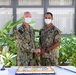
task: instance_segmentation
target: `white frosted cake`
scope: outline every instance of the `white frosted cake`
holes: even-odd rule
[[[16,75],[41,75],[39,74],[46,75],[44,74],[49,75],[53,75],[54,74],[55,75],[54,69],[50,66],[26,66],[22,67],[24,66],[19,66],[17,70]]]

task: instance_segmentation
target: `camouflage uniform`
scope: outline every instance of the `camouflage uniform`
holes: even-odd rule
[[[24,66],[33,66],[34,65],[33,54],[33,50],[35,49],[34,36],[34,31],[32,27],[27,28],[23,25],[21,26],[20,26],[16,34],[17,41],[19,50],[18,49],[17,58],[17,65]]]
[[[59,41],[60,42],[61,33],[59,29],[58,29],[53,25],[50,26],[50,27],[46,29],[46,28],[45,26],[42,30],[41,28],[40,35],[40,47],[41,45],[43,49],[46,49],[48,48],[56,42]],[[41,61],[41,65],[46,66],[54,65],[58,65],[58,60],[59,54],[58,56],[59,52],[58,54],[58,48],[56,48],[50,51],[48,51],[46,50],[46,51],[43,55],[42,53],[40,57]]]

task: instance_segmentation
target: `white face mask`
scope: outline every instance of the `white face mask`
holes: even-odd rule
[[[29,18],[25,18],[25,22],[29,24],[32,20],[32,18],[28,17]]]
[[[48,24],[52,23],[52,20],[50,19],[45,19],[45,23]]]

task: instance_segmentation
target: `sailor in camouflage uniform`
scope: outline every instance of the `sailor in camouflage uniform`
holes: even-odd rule
[[[33,29],[29,24],[31,20],[31,14],[29,12],[25,12],[23,18],[25,22],[21,25],[17,31],[16,35],[19,51],[18,49],[17,58],[17,65],[22,66],[33,66],[34,65],[33,52],[35,48],[34,37],[34,30]]]
[[[39,40],[40,41],[40,50],[37,49],[36,51],[38,51],[41,55],[40,55],[40,60],[41,62],[40,62],[42,66],[51,66],[52,65],[53,66],[53,65],[58,65],[58,57],[60,56],[58,55],[59,53],[58,53],[58,47],[60,43],[60,37],[61,37],[61,33],[60,30],[57,28],[52,24],[53,16],[52,13],[49,12],[45,13],[44,18],[45,18],[45,23],[46,23],[46,26],[44,28],[40,30],[40,39]],[[40,51],[41,50],[41,51]]]

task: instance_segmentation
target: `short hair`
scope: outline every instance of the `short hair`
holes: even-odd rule
[[[28,12],[24,12],[24,14],[29,14],[27,13],[31,14],[31,13],[27,11]]]
[[[50,14],[53,18],[53,14],[51,12],[47,12],[43,15],[45,16],[46,13],[47,15]]]

